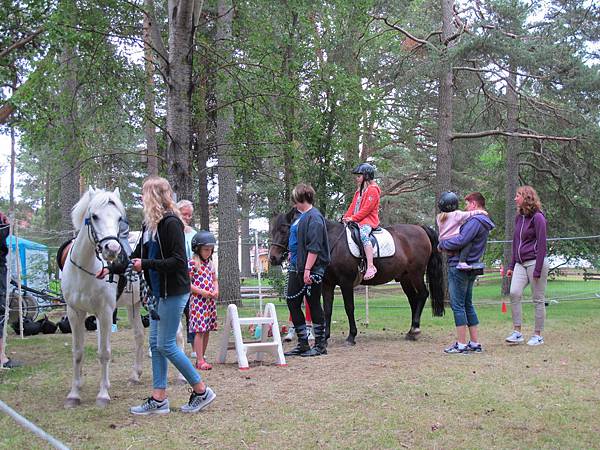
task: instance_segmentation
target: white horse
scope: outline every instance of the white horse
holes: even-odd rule
[[[122,250],[118,240],[119,222],[125,218],[125,210],[121,202],[118,188],[113,192],[90,188],[72,210],[72,222],[78,234],[66,258],[61,279],[63,295],[67,304],[67,313],[72,330],[73,375],[72,386],[65,402],[67,408],[78,406],[81,402],[80,393],[82,382],[81,375],[85,330],[84,322],[87,314],[96,315],[98,334],[98,355],[101,365],[100,389],[96,399],[96,405],[104,407],[111,401],[108,392],[110,386],[108,365],[111,358],[110,338],[113,312],[116,306],[127,308],[129,321],[133,329],[135,358],[129,380],[136,383],[141,379],[144,354],[144,331],[140,315],[141,305],[139,282],[129,283],[129,289],[122,293],[117,302],[117,284],[98,279],[94,276],[106,262],[113,262]],[[178,345],[183,349],[184,341],[180,326],[178,333]],[[185,381],[182,375],[178,374],[178,381]]]
[[[102,268],[105,262],[113,262],[122,250],[118,240],[120,221],[125,218],[125,210],[121,201],[118,188],[112,193],[100,189],[96,190],[90,187],[72,210],[72,222],[78,234],[67,256],[62,275],[62,290],[67,306],[67,313],[72,331],[73,376],[71,389],[65,403],[65,407],[73,407],[81,404],[80,389],[82,384],[81,373],[84,345],[85,330],[84,321],[88,313],[96,316],[98,329],[98,354],[101,365],[100,387],[96,400],[97,406],[106,406],[110,400],[108,390],[110,386],[108,365],[111,357],[110,337],[112,322],[112,315],[116,305],[116,283],[109,283],[104,280],[96,278],[95,274]],[[138,320],[141,328],[138,309]]]

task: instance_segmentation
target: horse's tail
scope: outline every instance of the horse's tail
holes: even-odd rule
[[[427,234],[431,242],[432,250],[427,267],[427,278],[430,292],[433,314],[435,316],[444,316],[444,304],[443,273],[442,258],[438,248],[438,235],[435,230],[428,226],[423,226],[423,228]]]

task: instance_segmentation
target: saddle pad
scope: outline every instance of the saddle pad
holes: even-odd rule
[[[373,232],[372,234],[376,239],[377,243],[374,247],[374,258],[389,257],[395,255],[395,246],[393,238],[387,230],[382,228],[381,231]],[[360,250],[352,238],[350,230],[347,226],[346,231],[348,245],[352,255],[355,257],[360,258]]]

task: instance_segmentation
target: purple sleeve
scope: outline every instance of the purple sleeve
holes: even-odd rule
[[[536,234],[537,246],[536,258],[536,262],[533,274],[534,278],[540,278],[543,265],[547,252],[547,226],[545,217],[539,212],[534,215],[534,225]]]
[[[479,222],[475,219],[469,219],[463,226],[460,231],[460,234],[452,238],[444,240],[439,242],[439,247],[445,250],[452,251],[460,250],[462,248],[473,240],[477,234],[479,230]]]

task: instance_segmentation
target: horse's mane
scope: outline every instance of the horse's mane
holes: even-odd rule
[[[106,191],[102,189],[95,189],[91,188],[86,191],[78,202],[74,206],[71,213],[72,222],[76,231],[80,230],[87,215],[89,210],[94,210],[107,204],[112,201],[119,210],[124,218],[125,216],[125,210],[120,198],[118,188],[114,191]]]

